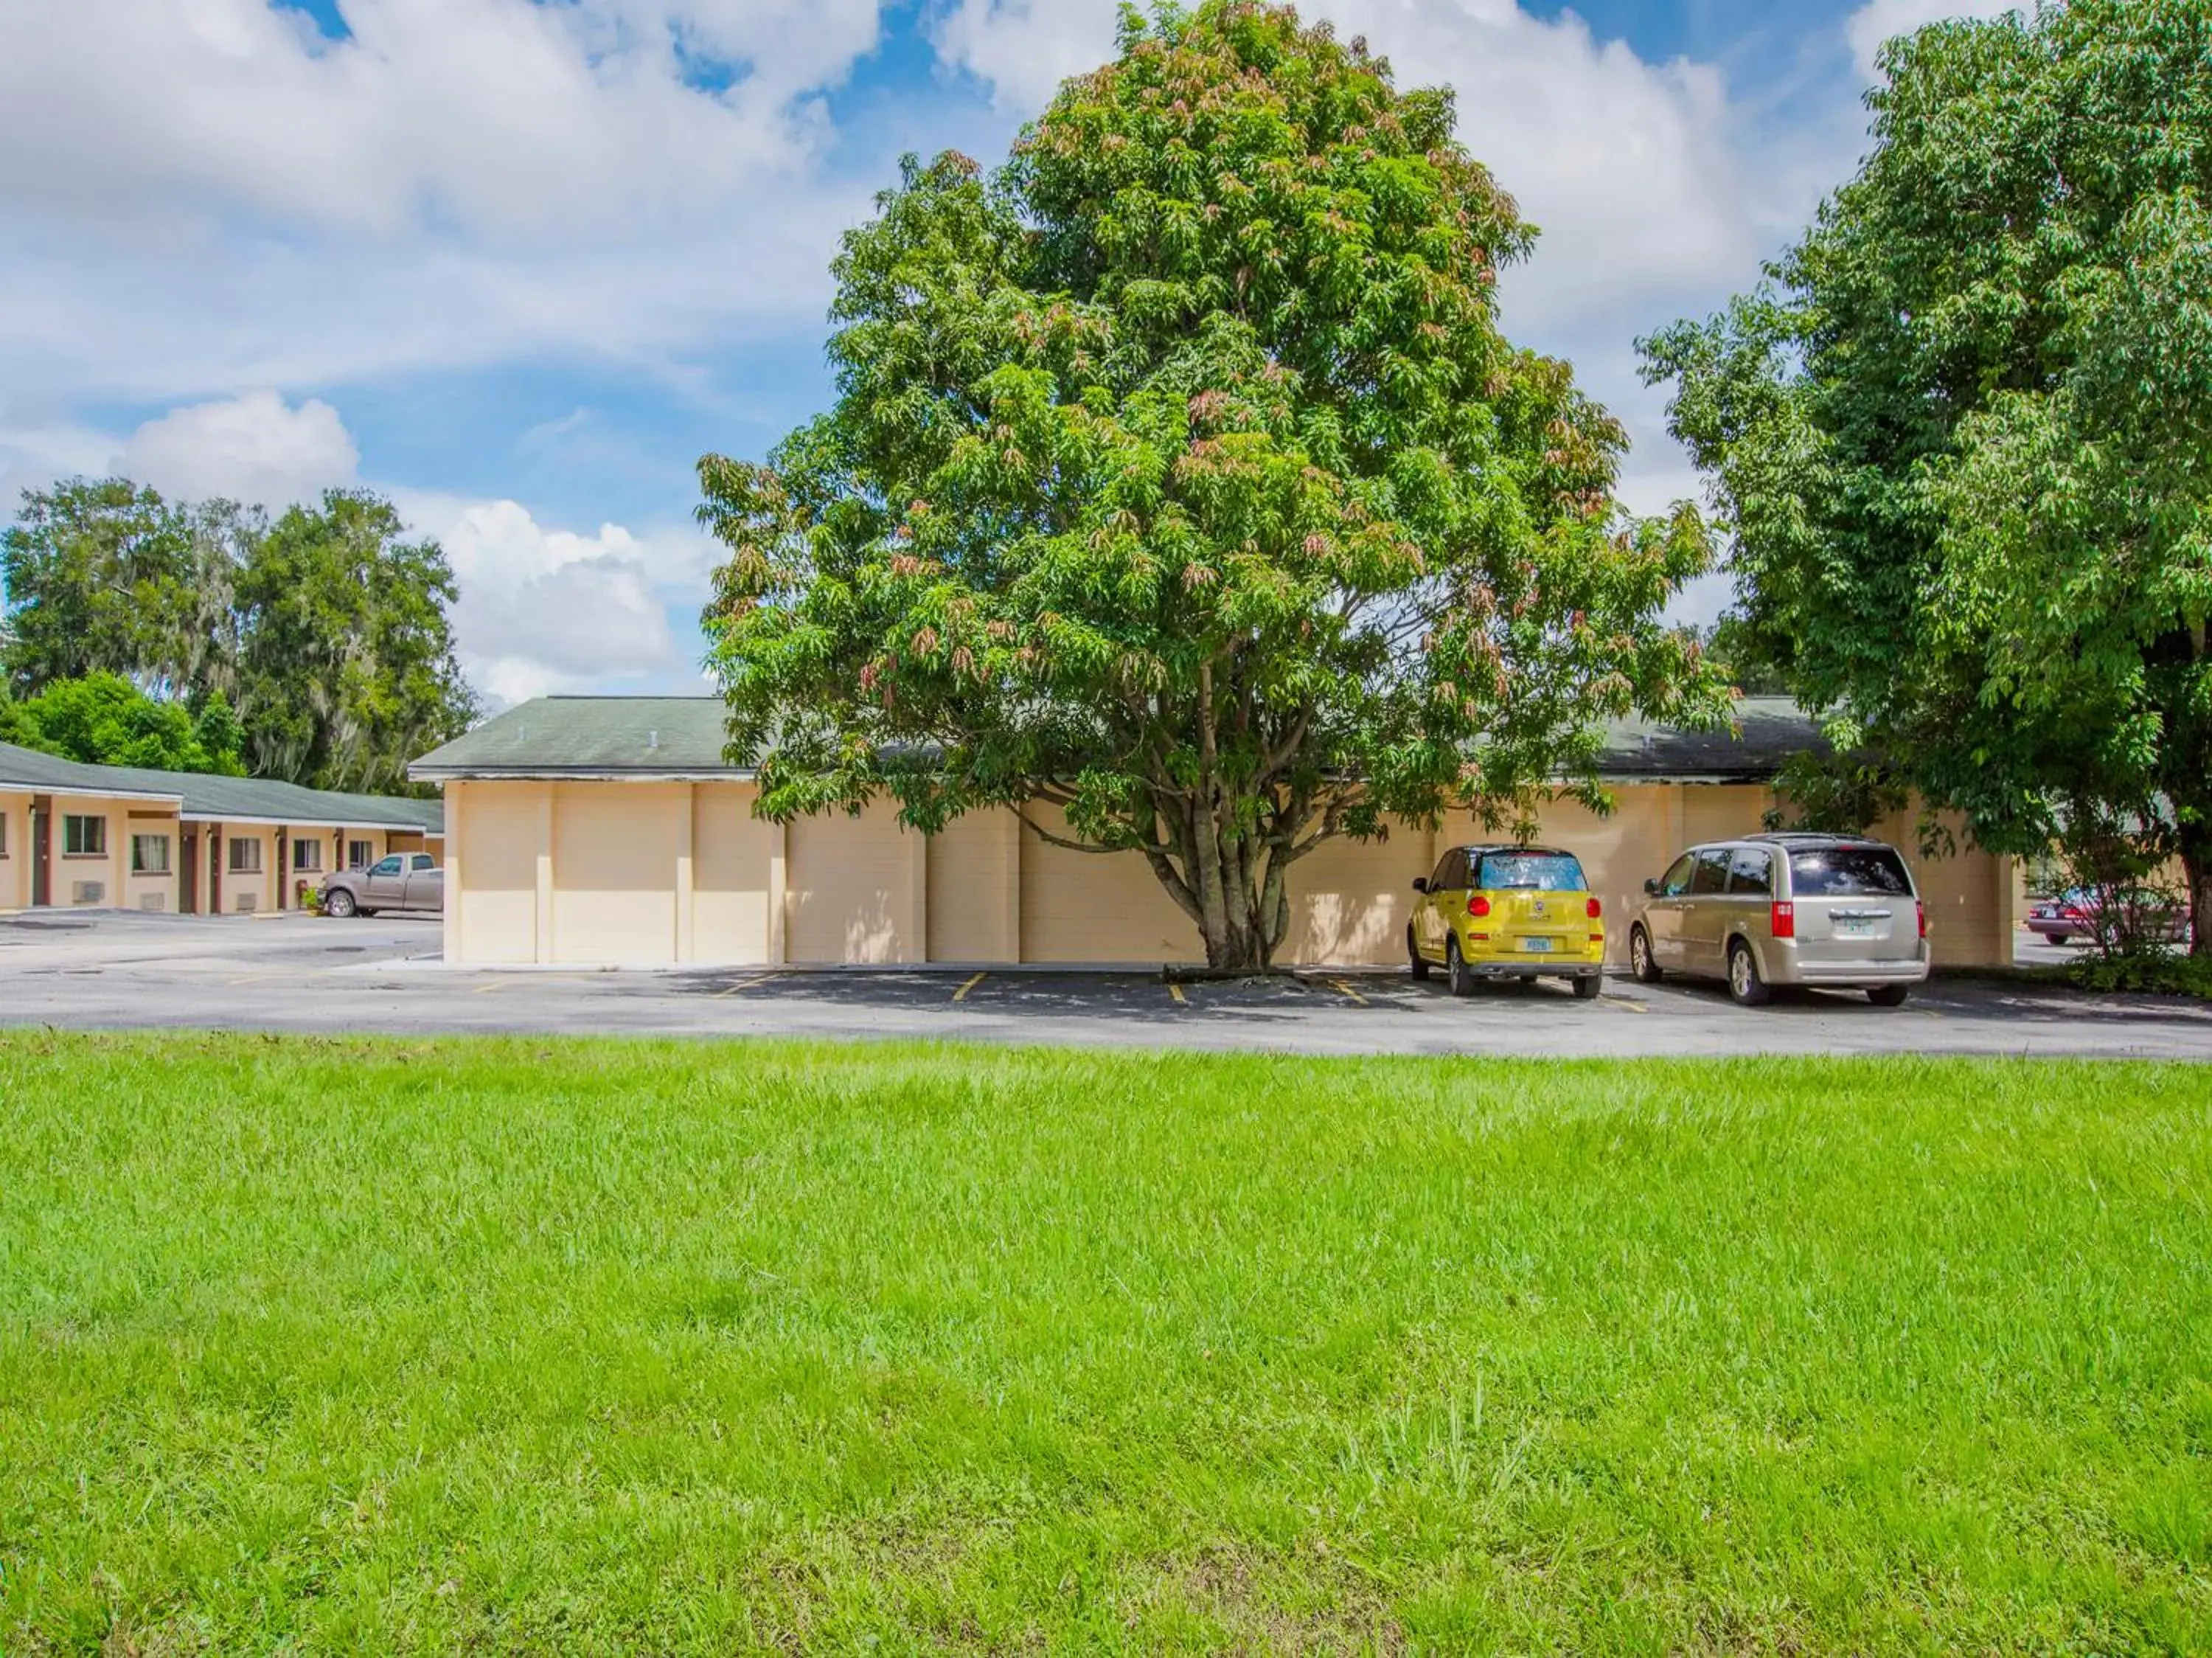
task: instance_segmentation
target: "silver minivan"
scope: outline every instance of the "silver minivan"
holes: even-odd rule
[[[1893,847],[1878,841],[1825,835],[1774,834],[1693,846],[1661,877],[1644,882],[1645,902],[1630,929],[1630,960],[1637,979],[1652,984],[1668,973],[1724,979],[1738,1003],[1763,1006],[1776,985],[1864,990],[1876,1005],[1899,1006],[1930,972],[1925,911],[1905,861]]]

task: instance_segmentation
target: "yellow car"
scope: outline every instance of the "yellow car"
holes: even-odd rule
[[[1468,995],[1480,978],[1567,978],[1578,998],[1595,999],[1601,991],[1605,942],[1601,901],[1590,891],[1580,862],[1572,854],[1550,848],[1480,844],[1448,850],[1432,875],[1413,882],[1419,899],[1406,938],[1413,978],[1425,980],[1435,966],[1445,969],[1453,995]]]

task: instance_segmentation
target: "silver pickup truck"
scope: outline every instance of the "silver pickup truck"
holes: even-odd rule
[[[444,893],[443,873],[428,853],[392,854],[368,868],[331,875],[320,891],[325,914],[338,918],[374,915],[383,910],[442,911]]]

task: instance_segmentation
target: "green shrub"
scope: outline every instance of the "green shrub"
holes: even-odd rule
[[[2212,960],[2148,948],[2088,957],[2072,964],[2065,970],[2069,981],[2080,988],[2100,994],[2123,993],[2182,996],[2212,1000]]]

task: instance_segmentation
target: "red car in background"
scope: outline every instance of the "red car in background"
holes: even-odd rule
[[[2148,888],[2099,889],[2077,887],[2033,905],[2025,923],[2028,929],[2052,944],[2086,944],[2098,942],[2108,900],[2121,911],[2112,917],[2111,930],[2146,940],[2183,944],[2189,942],[2190,925],[2186,910],[2170,896]]]

